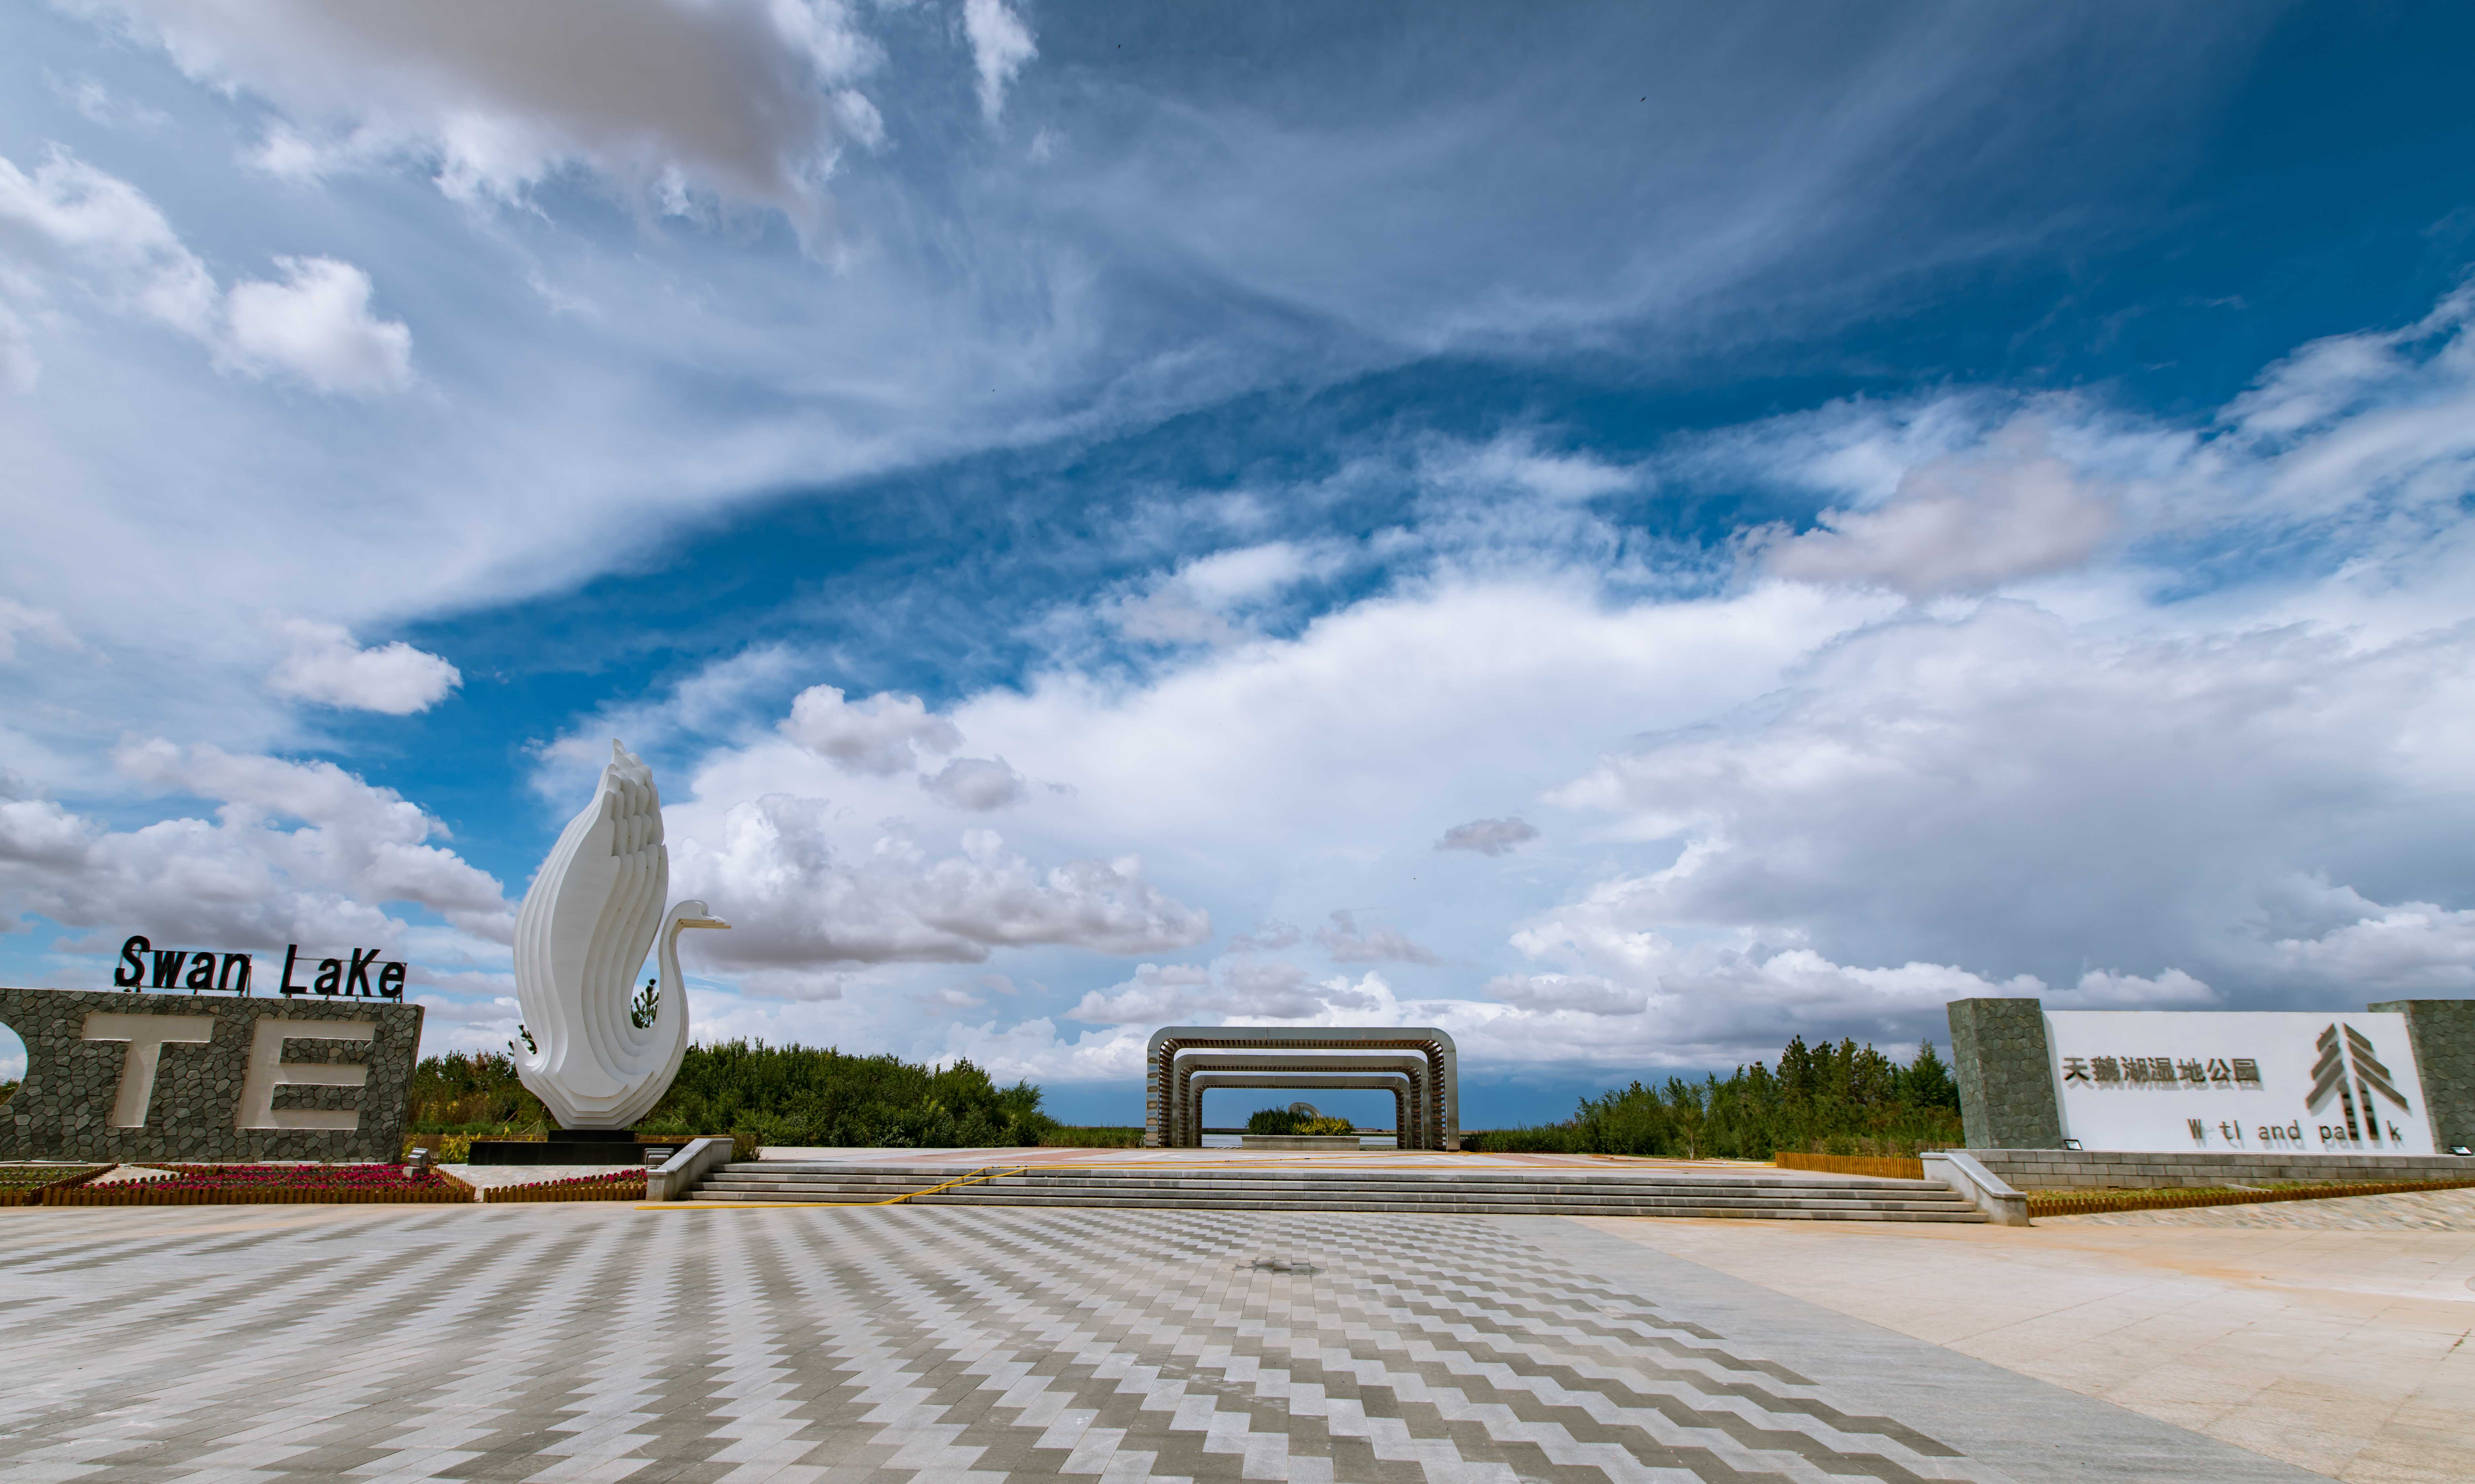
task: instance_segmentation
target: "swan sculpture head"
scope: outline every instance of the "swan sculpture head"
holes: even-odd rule
[[[612,760],[602,772],[593,799],[567,826],[529,888],[517,918],[515,950],[517,994],[534,1048],[516,1057],[519,1079],[542,1101],[561,1129],[627,1128],[650,1111],[675,1076],[689,1039],[688,1012],[675,950],[676,935],[687,928],[728,928],[702,901],[683,901],[664,912],[669,871],[658,793],[649,766],[614,740]],[[659,937],[659,989],[653,1025],[638,1028],[630,1015],[635,972]]]

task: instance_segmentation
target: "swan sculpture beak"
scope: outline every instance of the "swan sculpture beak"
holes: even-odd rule
[[[725,920],[711,916],[695,916],[676,919],[676,926],[685,929],[729,929],[733,925]]]

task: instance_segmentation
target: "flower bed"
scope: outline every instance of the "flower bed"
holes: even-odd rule
[[[338,1204],[470,1203],[473,1187],[441,1172],[386,1164],[282,1164],[166,1165],[151,1166],[174,1171],[173,1179],[102,1186],[45,1190],[43,1204],[69,1205],[168,1205],[243,1204]]]
[[[584,1176],[536,1183],[485,1188],[481,1198],[485,1203],[643,1200],[647,1192],[646,1173],[640,1169],[624,1169],[604,1175]]]
[[[78,1185],[112,1168],[109,1163],[83,1166],[37,1165],[0,1166],[0,1206],[42,1204],[44,1192]]]
[[[2259,1189],[2148,1189],[2101,1192],[2038,1191],[2025,1192],[2030,1218],[2242,1204],[2446,1190],[2475,1186],[2475,1179],[2400,1181],[2287,1184]]]

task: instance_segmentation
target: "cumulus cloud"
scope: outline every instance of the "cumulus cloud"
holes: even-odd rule
[[[461,672],[447,660],[400,641],[380,646],[361,647],[343,627],[296,619],[282,625],[292,648],[268,677],[268,686],[275,693],[327,705],[401,716],[416,714],[435,705],[461,683]]]
[[[1433,965],[1443,961],[1440,957],[1393,929],[1373,925],[1361,926],[1349,910],[1332,912],[1330,924],[1315,931],[1312,939],[1337,962],[1409,962]]]
[[[214,338],[220,296],[210,272],[181,239],[161,211],[138,189],[56,147],[31,176],[0,157],[0,248],[21,262],[78,280],[116,306],[140,314],[205,341]]]
[[[1209,915],[1176,901],[1145,881],[1139,859],[1071,861],[1041,872],[985,829],[964,832],[961,854],[932,860],[907,834],[881,834],[864,855],[835,846],[836,811],[823,799],[771,794],[727,810],[719,840],[673,839],[674,881],[678,893],[727,905],[734,934],[705,947],[709,958],[737,966],[811,969],[886,962],[980,962],[995,948],[1062,944],[1106,954],[1136,954],[1188,946],[1211,936]]]
[[[514,199],[565,167],[584,167],[659,209],[686,209],[692,193],[779,209],[809,233],[822,224],[822,183],[845,141],[873,145],[883,137],[876,110],[852,85],[881,59],[836,0],[657,0],[615,7],[593,0],[539,0],[512,7],[486,0],[435,0],[412,7],[372,0],[116,0],[131,33],[160,44],[191,78],[264,99],[283,111],[260,156],[266,166],[305,176],[407,158],[433,162],[439,187],[462,199]]]
[[[1132,979],[1107,989],[1088,992],[1066,1017],[1090,1024],[1157,1026],[1165,1023],[1230,1023],[1311,1020],[1338,1011],[1365,1011],[1379,1008],[1380,998],[1343,977],[1315,983],[1304,968],[1285,961],[1265,961],[1240,957],[1210,966],[1141,964]]]
[[[57,148],[32,177],[0,158],[0,253],[52,278],[81,283],[107,304],[170,327],[208,346],[219,368],[256,376],[285,375],[323,392],[366,395],[402,390],[411,379],[411,332],[404,323],[379,319],[369,309],[373,283],[360,268],[330,257],[277,257],[286,281],[241,280],[226,292],[143,192]],[[0,372],[22,389],[33,385],[36,367],[19,320],[0,304]]]
[[[1609,953],[1652,926],[1794,928],[1865,955],[1906,953],[2051,974],[2090,959],[2243,979],[2264,990],[2282,982],[2267,947],[2301,919],[2322,933],[2335,907],[2325,899],[2302,914],[2282,881],[2299,860],[2385,874],[2438,868],[2441,836],[2475,826],[2475,778],[2441,741],[2475,717],[2475,638],[2462,628],[2384,645],[2361,644],[2301,626],[2204,638],[2101,639],[2023,604],[1993,601],[1958,619],[1887,623],[1843,641],[1772,702],[1700,735],[1662,738],[1610,760],[1556,795],[1569,806],[1609,811],[1640,837],[1679,841],[1675,864],[1649,874],[1610,880],[1558,914],[1564,931]],[[2385,820],[2388,848],[2368,849],[2360,831],[2369,818]]]
[[[431,909],[461,933],[498,943],[512,938],[512,916],[499,883],[434,840],[448,839],[446,826],[390,790],[372,787],[331,764],[306,764],[155,741],[121,747],[113,761],[125,777],[149,788],[218,801],[213,820],[179,816],[125,832],[37,797],[0,799],[0,901],[12,918],[33,913],[73,928],[96,928],[103,937],[142,931],[161,940],[251,950],[287,942],[397,944],[408,930],[384,905],[402,901]]]
[[[1492,857],[1503,855],[1538,837],[1539,832],[1526,821],[1517,817],[1507,816],[1478,819],[1449,828],[1436,843],[1434,849],[1475,852]]]
[[[1001,114],[1006,89],[1022,68],[1038,55],[1030,31],[1004,0],[965,0],[964,22],[977,76],[979,100],[985,119],[993,124]]]
[[[279,257],[275,261],[286,280],[281,283],[248,280],[233,284],[228,296],[228,328],[221,354],[230,365],[253,374],[286,373],[324,392],[364,395],[402,390],[411,382],[411,332],[402,322],[378,319],[370,310],[371,280],[359,268],[333,259]]]
[[[932,794],[955,808],[977,812],[992,811],[1018,802],[1025,793],[1025,781],[1001,758],[992,759],[955,758],[935,775],[922,776],[921,785]]]
[[[854,704],[836,687],[820,685],[801,692],[795,699],[790,716],[780,724],[781,733],[801,746],[854,773],[886,776],[919,767],[924,756],[949,754],[962,744],[962,733],[948,718],[930,713],[918,696],[883,692]]]
[[[2408,902],[2390,908],[2365,900],[2362,916],[2315,937],[2279,938],[2270,945],[2271,962],[2281,973],[2343,993],[2366,985],[2385,995],[2465,997],[2475,992],[2475,911],[2447,909],[2429,902]]]
[[[1908,472],[1885,501],[1869,509],[1822,511],[1816,529],[1777,541],[1763,554],[1769,571],[1795,580],[1875,584],[1918,599],[1953,592],[1974,592],[2078,566],[2094,553],[2118,525],[2117,508],[2059,457],[2026,456],[2015,436],[1981,457],[1929,461]]]

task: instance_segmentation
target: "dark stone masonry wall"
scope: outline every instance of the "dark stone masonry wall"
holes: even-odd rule
[[[2060,1148],[2062,1126],[2041,1001],[2034,998],[1973,998],[1949,1002],[1947,1008],[1966,1140],[1970,1150]]]
[[[2405,1015],[2437,1149],[2445,1151],[2454,1146],[2475,1147],[2475,1000],[2412,1000],[2369,1004],[2365,1009],[2375,1012],[2395,1012]]]
[[[2177,1189],[2289,1181],[2394,1181],[2475,1177],[2475,1159],[2444,1156],[2306,1155],[2197,1152],[2164,1153],[1973,1148],[1968,1152],[1992,1173],[2019,1189]]]
[[[423,1017],[421,1007],[385,1001],[79,991],[0,987],[0,1018],[27,1046],[27,1072],[18,1092],[0,1107],[0,1157],[97,1160],[396,1159],[400,1154]],[[238,1128],[257,1023],[268,1018],[300,1023],[372,1022],[372,1040],[284,1038],[281,1059],[284,1067],[339,1063],[367,1064],[367,1082],[360,1087],[302,1085],[276,1081],[270,1101],[274,1110],[319,1109],[355,1112],[356,1127],[341,1130]],[[110,1122],[130,1058],[131,1041],[85,1038],[89,1015],[208,1016],[208,1040],[163,1043],[142,1127],[118,1128]]]

